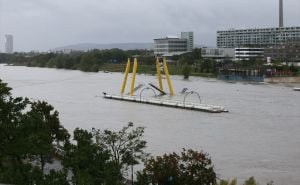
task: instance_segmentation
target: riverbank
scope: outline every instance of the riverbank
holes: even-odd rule
[[[47,68],[63,69],[70,70],[79,70],[85,72],[124,72],[126,67],[126,64],[112,64],[106,63],[97,67],[97,69],[91,70],[82,70],[78,68],[74,68],[70,69],[66,68],[60,68],[53,66],[54,67],[41,66],[37,66],[21,64],[7,64],[5,65],[16,66],[36,67]],[[152,75],[156,74],[156,68],[154,64],[153,65],[149,65],[141,64],[142,65],[138,65],[137,73],[140,74],[148,74]],[[172,65],[168,65],[168,67],[170,75],[183,75],[183,66],[176,65],[174,64],[170,64]],[[204,73],[196,72],[195,73],[196,69],[191,67],[191,71],[189,75],[190,76],[206,77],[211,78],[216,78],[218,74],[210,73]]]
[[[266,78],[265,77],[264,82],[271,83],[300,83],[300,77],[298,76],[296,77],[274,77]]]
[[[264,78],[263,82],[265,83],[278,84],[290,85],[292,88],[293,84],[299,84],[300,82],[300,76],[295,76],[297,77],[272,77]],[[125,69],[125,64],[102,64],[97,71],[83,71],[84,72],[95,72],[95,73],[99,72],[103,72],[107,73],[112,72],[118,72],[123,73]],[[156,70],[155,65],[139,65],[138,68],[137,73],[140,74],[156,75]],[[175,75],[179,76],[183,75],[182,72],[182,67],[177,66],[172,64],[168,66],[170,74],[171,75]],[[217,74],[211,73],[206,73],[192,72],[191,71],[190,76],[196,77],[213,78],[217,78]],[[60,69],[64,69],[66,68],[62,68],[50,67],[31,66],[12,64],[3,64],[1,65],[14,66],[37,67],[42,68]],[[247,81],[240,81],[236,80],[237,81],[235,81],[234,80],[229,82],[247,82]],[[65,69],[71,71],[73,70],[77,70],[82,71],[82,70],[78,69]],[[223,81],[228,81],[226,80],[220,80]]]

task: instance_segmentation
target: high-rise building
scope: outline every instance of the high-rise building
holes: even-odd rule
[[[194,45],[194,36],[193,32],[181,32],[181,38],[183,39],[187,39],[187,51],[193,51]]]
[[[284,26],[283,19],[283,0],[279,0],[279,27],[283,27]]]
[[[181,34],[181,38],[172,36],[168,36],[163,38],[154,39],[154,54],[157,56],[167,56],[180,55],[185,53],[190,52],[193,50],[194,43],[193,42],[193,32],[182,32]]]
[[[8,34],[6,35],[5,36],[5,53],[13,53],[13,35]]]

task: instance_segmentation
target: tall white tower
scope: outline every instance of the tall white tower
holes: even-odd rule
[[[13,35],[8,34],[6,35],[5,36],[5,53],[13,53]]]
[[[283,18],[283,0],[279,0],[279,27],[284,27]]]

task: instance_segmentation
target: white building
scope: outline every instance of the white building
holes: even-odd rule
[[[6,35],[5,36],[5,53],[13,53],[13,35],[8,34]]]
[[[239,47],[241,48],[235,48],[235,60],[237,61],[241,61],[246,60],[246,61],[259,59],[263,59],[264,55],[264,48],[253,48],[241,47],[243,48]]]
[[[272,28],[250,29],[241,29],[237,30],[233,29],[224,31],[217,31],[217,47],[227,48],[244,47],[266,47],[271,45],[284,44],[292,40],[300,39],[300,27],[278,27],[276,28]]]
[[[203,58],[208,59],[215,59],[217,61],[222,61],[226,59],[230,59],[231,60],[235,58],[235,49],[233,48],[201,48],[201,54]]]
[[[185,53],[190,52],[193,50],[194,42],[193,36],[193,32],[182,32],[181,34],[181,38],[177,37],[168,36],[163,38],[155,39],[154,40],[154,54],[157,56],[167,56],[180,55]]]
[[[187,41],[187,51],[191,51],[189,52],[193,51],[194,47],[194,36],[193,32],[181,32],[181,37],[182,39],[186,39]]]

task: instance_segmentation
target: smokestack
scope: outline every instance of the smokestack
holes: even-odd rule
[[[284,26],[283,23],[283,0],[279,0],[279,27],[283,27]]]

